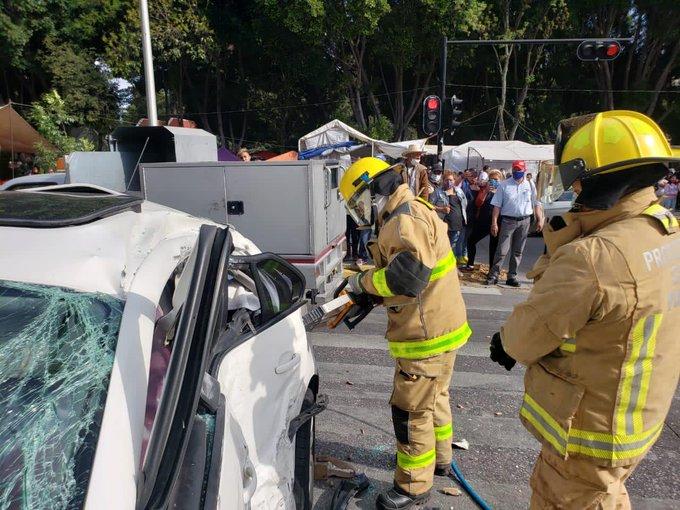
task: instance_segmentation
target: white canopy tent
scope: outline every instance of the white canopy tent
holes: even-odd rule
[[[374,139],[364,134],[339,120],[336,119],[301,137],[298,143],[298,152],[301,152],[321,147],[339,144],[353,140],[366,144],[370,149],[370,154],[382,153],[392,158],[399,158],[404,150],[410,145],[414,144],[419,147],[424,149],[427,138],[397,142],[387,142],[380,140]],[[337,151],[346,153],[347,149]],[[325,152],[322,157],[328,156]],[[349,153],[353,150],[349,148]]]
[[[534,145],[519,141],[471,141],[443,152],[444,165],[446,169],[460,171],[470,168],[481,170],[484,165],[500,169],[510,170],[512,162],[516,160],[525,160],[528,171],[536,173],[539,169],[540,161],[553,160],[553,145]]]

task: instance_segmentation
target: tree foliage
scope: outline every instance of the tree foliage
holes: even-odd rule
[[[575,46],[449,46],[447,94],[464,98],[463,125],[453,134],[446,133],[445,143],[458,143],[473,139],[522,139],[534,142],[551,142],[557,121],[562,117],[611,108],[634,108],[654,117],[677,142],[680,137],[679,87],[671,85],[680,81],[680,6],[673,0],[311,0],[155,0],[149,3],[159,113],[164,118],[175,116],[189,118],[218,136],[219,144],[233,148],[245,145],[281,150],[296,148],[298,137],[336,116],[375,136],[396,140],[420,136],[420,110],[424,96],[439,92],[439,41],[444,34],[451,40],[464,38],[633,37],[635,41],[615,62],[581,63],[575,56]],[[83,127],[99,142],[120,121],[136,122],[146,112],[141,57],[138,4],[137,0],[6,0],[0,9],[0,101],[36,102],[47,91],[58,90],[74,127]],[[127,79],[132,88],[120,92],[113,78]]]
[[[56,90],[44,93],[39,101],[35,102],[29,118],[38,131],[53,147],[49,147],[40,143],[36,148],[38,157],[36,163],[42,171],[55,168],[57,157],[76,151],[91,151],[95,149],[91,141],[84,137],[76,138],[68,135],[68,131],[78,120],[68,112],[65,103]]]

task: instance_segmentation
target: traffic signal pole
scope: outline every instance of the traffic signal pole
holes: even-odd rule
[[[447,68],[447,53],[448,41],[446,36],[444,36],[441,41],[440,72],[440,79],[441,89],[440,94],[442,112],[442,116],[445,117],[446,101],[446,90]],[[437,135],[437,160],[442,164],[443,140],[444,122],[442,125]]]
[[[632,43],[635,38],[575,38],[553,39],[506,39],[484,40],[450,40],[445,36],[441,38],[440,56],[440,78],[441,90],[440,95],[442,103],[442,117],[446,103],[447,58],[448,48],[449,45],[473,45],[477,46],[504,45],[512,44],[519,45],[569,44],[599,43],[616,42],[622,45]],[[437,158],[441,163],[441,156],[443,148],[443,140],[444,122],[442,122],[442,127],[437,134],[438,138]]]

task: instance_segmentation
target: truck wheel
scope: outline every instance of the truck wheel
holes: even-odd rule
[[[314,416],[298,429],[295,438],[294,496],[297,510],[311,510],[313,502],[314,474],[314,456],[315,418]],[[314,392],[308,388],[302,405],[302,411],[314,405],[316,398]]]

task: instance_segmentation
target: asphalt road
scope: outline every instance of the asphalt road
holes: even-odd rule
[[[527,508],[529,497],[528,480],[539,445],[524,429],[517,416],[522,396],[524,368],[517,366],[509,373],[488,359],[488,341],[515,305],[525,298],[528,288],[517,290],[499,287],[489,288],[484,287],[464,289],[469,321],[474,331],[473,338],[458,352],[451,387],[451,405],[454,415],[454,440],[467,439],[471,445],[468,451],[456,450],[453,456],[467,479],[492,507],[506,509]],[[393,363],[386,350],[386,342],[383,337],[386,325],[384,310],[376,310],[351,333],[342,327],[331,332],[323,331],[311,333],[321,380],[320,392],[329,395],[329,408],[318,417],[316,427],[317,452],[350,461],[370,478],[372,486],[362,498],[353,502],[349,508],[373,508],[376,495],[390,487],[395,463],[395,446],[388,402],[392,386]],[[627,483],[635,509],[680,509],[680,392],[678,392],[660,439]],[[425,508],[477,508],[466,496],[446,496],[437,491]],[[334,488],[327,482],[317,482],[314,509],[328,509]],[[435,480],[435,489],[456,486],[453,481],[438,476]],[[540,253],[540,239],[529,240],[531,253]]]

